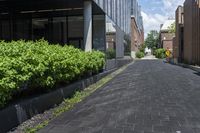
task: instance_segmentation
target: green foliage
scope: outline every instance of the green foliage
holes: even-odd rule
[[[155,50],[155,54],[156,58],[162,59],[166,57],[165,53],[165,49],[160,48],[160,49]]]
[[[107,49],[106,53],[107,57],[107,59],[114,59],[116,57],[116,53],[114,49],[110,48],[111,49]]]
[[[169,33],[175,33],[176,32],[175,23],[175,22],[171,24],[168,28],[169,29]]]
[[[153,54],[155,57],[156,53],[155,51],[158,49],[155,47],[152,48]]]
[[[157,31],[153,30],[152,31],[151,30],[149,34],[148,32],[147,38],[145,40],[145,45],[149,48],[151,49],[155,47],[158,47],[159,37],[159,33]]]
[[[41,88],[52,88],[56,83],[63,82],[69,83],[71,81],[85,74],[86,73],[91,72],[95,73],[102,69],[105,63],[104,59],[105,55],[98,51],[88,52],[84,52],[71,46],[65,46],[63,47],[59,45],[49,45],[48,41],[40,40],[35,42],[31,41],[26,42],[22,40],[18,41],[7,42],[1,41],[0,44],[0,107],[3,107],[8,101],[12,99],[13,94],[20,91],[21,89],[25,89],[30,88],[28,89]]]
[[[145,53],[145,51],[146,45],[144,44],[143,43],[139,49],[140,52]]]
[[[144,57],[144,53],[140,51],[136,52],[136,57],[139,58],[143,58]]]
[[[48,125],[49,121],[45,121],[39,124],[35,127],[33,128],[29,128],[25,129],[25,131],[23,132],[28,133],[35,133],[41,129]]]

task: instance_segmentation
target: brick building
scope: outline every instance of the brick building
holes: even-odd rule
[[[131,55],[134,59],[135,58],[135,54],[139,49],[139,48],[144,42],[144,33],[143,22],[143,18],[141,14],[141,7],[138,2],[138,0],[131,0],[131,5],[130,3],[131,7]]]
[[[116,30],[113,24],[111,23],[106,23],[106,42],[107,44],[106,45],[107,49],[114,49],[115,51],[116,47],[115,45],[116,43]]]
[[[131,19],[131,55],[134,59],[135,58],[135,54],[138,50],[139,52],[139,49],[144,42],[144,31],[139,29],[138,25],[137,24],[136,20],[134,16],[132,16]]]
[[[183,9],[182,7],[178,7],[177,11],[176,12],[177,16],[177,20],[181,20],[176,22],[177,27],[176,36],[176,46],[179,46],[178,51],[175,53],[178,53],[178,57],[180,59],[182,59],[183,62],[195,65],[200,65],[200,22],[200,0],[185,0]],[[176,58],[177,56],[176,54],[174,58]]]
[[[176,11],[176,26],[175,41],[173,47],[173,55],[174,61],[175,63],[180,62],[184,61],[183,60],[184,54],[183,49],[184,51],[183,42],[183,37],[184,27],[183,29],[184,20],[183,15],[184,15],[183,11],[183,7],[181,6],[179,6]]]
[[[184,61],[190,64],[196,64],[200,65],[200,49],[199,40],[200,42],[199,33],[199,24],[200,26],[199,20],[200,18],[199,13],[200,7],[199,0],[186,0],[184,4]]]
[[[168,20],[163,24],[161,25],[160,34],[160,47],[165,49],[169,48],[172,52],[173,48],[173,39],[175,35],[173,34],[175,33],[170,33],[169,31],[169,27],[176,21],[174,20]]]

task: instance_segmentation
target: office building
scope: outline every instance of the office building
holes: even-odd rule
[[[124,35],[130,33],[130,0],[67,0],[5,0],[0,2],[0,39],[7,41],[23,39],[28,40],[37,40],[43,38],[51,43],[68,44],[73,45],[86,51],[91,51],[92,49],[96,49],[104,51],[106,48],[106,18],[110,19],[113,23],[116,29],[116,45],[117,57],[123,57],[124,53],[123,49]]]

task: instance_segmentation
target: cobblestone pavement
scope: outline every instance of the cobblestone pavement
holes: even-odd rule
[[[53,121],[45,128],[39,131],[42,133],[200,133],[200,74],[192,70],[164,63],[160,60],[141,60],[136,62],[130,66],[106,85],[94,93],[85,100],[76,106],[74,109],[63,114]]]

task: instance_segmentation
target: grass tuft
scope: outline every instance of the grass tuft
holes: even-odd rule
[[[54,109],[53,110],[53,115],[51,119],[47,120],[44,121],[37,125],[33,127],[26,128],[24,131],[26,133],[34,133],[38,131],[48,125],[49,122],[53,119],[54,119],[63,113],[70,110],[71,109],[78,103],[79,103],[98,89],[100,88],[112,79],[123,71],[129,66],[127,65],[125,65],[125,66],[119,69],[105,77],[100,80],[94,84],[90,86],[82,91],[78,91],[72,96],[74,97],[64,100],[64,102]]]

